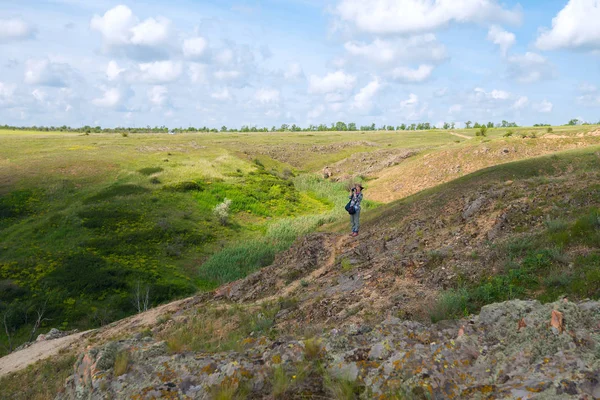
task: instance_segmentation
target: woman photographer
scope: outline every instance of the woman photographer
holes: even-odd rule
[[[363,196],[362,192],[363,188],[361,184],[356,183],[352,189],[351,193],[349,197],[350,201],[350,206],[353,207],[355,212],[350,214],[351,225],[352,231],[351,236],[354,237],[358,236],[359,232],[360,223],[359,218],[360,220],[361,203]]]

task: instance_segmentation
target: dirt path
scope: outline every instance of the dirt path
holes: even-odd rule
[[[287,297],[300,288],[303,281],[310,283],[326,274],[328,270],[334,266],[339,249],[341,248],[344,236],[338,236],[333,240],[329,240],[328,247],[332,249],[328,260],[319,268],[313,271],[307,276],[290,283],[282,289],[276,294],[265,298],[259,299],[256,302],[258,305],[274,301],[281,297]]]
[[[447,132],[451,135],[462,138],[469,140],[471,140],[474,138],[469,136],[468,136],[454,132]]]
[[[99,329],[79,333],[52,340],[36,342],[29,347],[0,358],[0,377],[20,370],[39,361],[52,357],[62,351],[70,349],[81,351],[87,344],[87,339],[91,338],[102,341],[107,340],[139,330],[147,326],[155,325],[160,317],[166,314],[171,314],[193,305],[198,301],[200,301],[198,297],[191,297],[186,299],[175,301],[171,303],[157,307],[147,311],[113,323]]]
[[[10,354],[4,357],[0,358],[0,377],[23,369],[36,362],[53,356],[77,343],[81,343],[80,339],[83,339],[93,331],[87,331],[52,340],[38,342],[27,348]]]

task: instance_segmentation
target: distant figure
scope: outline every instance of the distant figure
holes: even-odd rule
[[[328,166],[325,166],[324,170],[323,168],[323,175],[324,179],[329,179],[332,175],[332,174]]]
[[[360,224],[359,218],[360,220],[361,203],[363,196],[362,192],[363,188],[361,184],[356,183],[352,189],[351,193],[349,197],[350,201],[350,206],[354,207],[354,213],[350,213],[350,218],[352,231],[351,236],[354,237],[358,236],[359,232]]]

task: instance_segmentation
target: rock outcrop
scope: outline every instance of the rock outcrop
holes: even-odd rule
[[[360,398],[473,399],[592,399],[600,397],[600,302],[575,303],[562,300],[554,303],[543,305],[536,301],[513,301],[485,306],[477,317],[456,321],[445,321],[432,325],[390,318],[377,326],[350,325],[310,339],[289,337],[276,340],[265,338],[248,338],[241,343],[242,351],[215,354],[203,353],[170,354],[165,343],[149,338],[133,338],[88,349],[78,360],[72,377],[67,380],[65,390],[57,399],[139,399],[172,398],[210,399],[227,393],[247,398],[310,398],[314,396],[330,396],[341,387]],[[554,321],[559,313],[562,318],[559,326]]]

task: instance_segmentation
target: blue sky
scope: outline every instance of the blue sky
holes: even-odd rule
[[[493,0],[326,0],[209,1],[187,0],[134,2],[102,0],[92,2],[73,0],[11,0],[0,3],[0,124],[22,125],[183,126],[239,127],[243,125],[269,126],[295,123],[303,126],[340,121],[382,125],[421,122],[432,123],[478,121],[563,124],[572,118],[590,122],[600,121],[600,0],[497,1]]]

